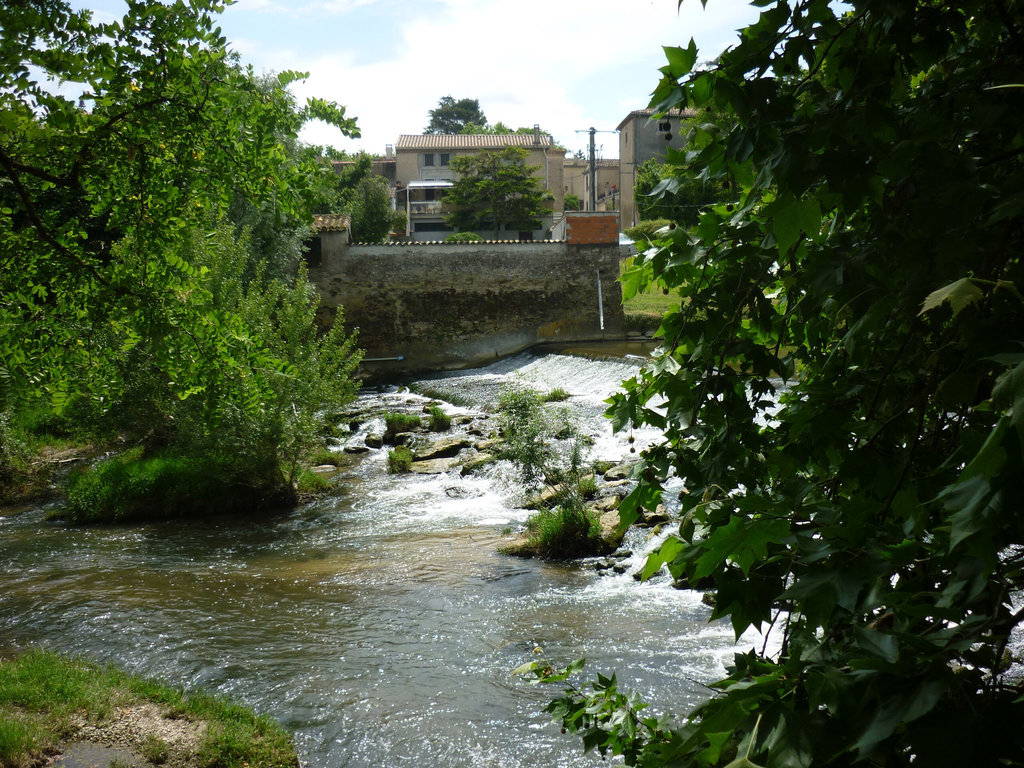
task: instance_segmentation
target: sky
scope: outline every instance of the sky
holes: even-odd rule
[[[686,46],[693,36],[699,49],[699,61],[711,59],[737,40],[736,30],[755,20],[758,12],[744,0],[708,0],[706,10],[698,0],[659,0],[323,0],[237,0],[217,20],[232,49],[258,73],[296,70],[310,73],[307,79],[290,87],[298,99],[315,96],[339,103],[357,120],[362,136],[353,140],[323,123],[309,123],[300,136],[306,142],[379,155],[402,134],[421,134],[441,96],[477,99],[490,123],[501,122],[513,128],[538,124],[571,151],[587,148],[589,127],[608,132],[595,134],[599,157],[618,157],[617,126],[630,111],[646,107],[664,62],[663,45]],[[121,16],[124,0],[73,0],[74,7],[91,9],[98,21]]]

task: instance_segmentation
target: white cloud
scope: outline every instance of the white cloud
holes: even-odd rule
[[[315,95],[342,103],[358,119],[364,138],[355,142],[340,140],[334,128],[310,126],[303,135],[305,140],[379,152],[403,133],[420,133],[441,96],[477,98],[490,121],[501,121],[513,127],[538,123],[571,149],[584,146],[587,138],[575,132],[592,126],[612,130],[629,110],[645,106],[664,60],[661,45],[686,45],[692,35],[702,48],[702,59],[715,55],[736,36],[733,30],[754,19],[754,13],[744,0],[713,0],[705,12],[697,0],[686,0],[678,13],[675,0],[557,0],[426,0],[415,5],[377,0],[321,0],[290,6],[292,14],[313,10],[322,15],[309,23],[336,25],[338,31],[335,50],[323,51],[297,40],[277,39],[234,41],[235,47],[258,68],[309,70],[311,77],[295,89],[298,96]],[[360,16],[373,5],[373,19],[383,10],[392,9],[387,29],[360,29]],[[243,0],[234,8],[269,13],[275,0]],[[613,136],[603,139],[608,157],[615,155]]]

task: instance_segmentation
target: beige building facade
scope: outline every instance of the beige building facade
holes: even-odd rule
[[[451,162],[457,157],[477,154],[484,151],[500,151],[508,147],[518,147],[527,150],[526,165],[536,168],[534,172],[541,187],[551,193],[548,203],[551,214],[544,219],[541,228],[530,233],[510,232],[506,239],[545,239],[555,214],[563,210],[564,192],[563,151],[556,147],[550,136],[536,129],[530,134],[441,134],[401,135],[395,145],[396,167],[396,206],[407,211],[407,231],[409,238],[415,241],[429,241],[442,240],[453,231],[444,220],[448,211],[443,201],[445,191],[457,177]]]
[[[601,211],[618,210],[619,200],[620,167],[617,159],[602,159],[595,162],[596,182],[595,186],[596,210]],[[589,161],[576,159],[565,159],[564,164],[564,190],[566,194],[574,194],[579,198],[582,210],[587,210],[589,203],[589,178],[590,174]]]

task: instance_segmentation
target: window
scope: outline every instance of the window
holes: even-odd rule
[[[423,156],[423,166],[434,166],[434,157],[433,153],[425,153]]]
[[[450,160],[450,153],[441,153],[439,156],[439,162],[440,166],[445,167],[449,166]]]
[[[414,224],[415,232],[451,232],[453,230],[443,222],[418,222]]]

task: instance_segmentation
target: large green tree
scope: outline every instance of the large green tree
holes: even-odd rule
[[[770,630],[770,640],[738,655],[706,702],[680,723],[647,716],[608,679],[566,693],[551,709],[567,728],[582,731],[586,746],[625,754],[629,764],[696,766],[848,766],[1021,765],[1024,761],[1024,703],[1018,634],[1024,617],[1024,299],[1024,83],[1024,4],[1016,0],[849,0],[761,0],[762,14],[712,68],[692,73],[697,47],[671,48],[652,106],[709,108],[727,119],[699,126],[688,168],[703,179],[738,184],[738,203],[706,209],[695,228],[669,230],[626,277],[627,293],[649,276],[676,291],[681,303],[662,323],[663,350],[610,404],[616,428],[650,424],[664,430],[665,440],[645,452],[638,487],[621,506],[624,525],[663,499],[665,479],[674,474],[683,482],[679,530],[647,561],[646,576],[666,565],[677,578],[716,584],[715,617],[729,619],[738,634],[750,628]],[[560,677],[540,663],[530,665],[544,679]]]
[[[429,122],[424,133],[437,134],[457,134],[462,132],[466,125],[473,124],[482,126],[487,124],[487,119],[481,109],[477,99],[464,98],[457,100],[449,95],[441,98],[436,108],[429,111]]]
[[[0,211],[0,407],[41,406],[60,411],[73,404],[104,413],[142,399],[157,408],[151,419],[182,422],[159,403],[200,405],[207,430],[243,418],[259,419],[287,404],[292,412],[319,404],[299,400],[282,382],[303,366],[288,357],[275,334],[287,334],[288,313],[307,315],[308,294],[286,299],[272,287],[274,268],[254,263],[274,252],[293,259],[295,248],[277,249],[283,238],[295,241],[326,176],[317,158],[294,149],[295,134],[308,118],[326,119],[352,135],[356,124],[338,106],[314,99],[299,109],[286,89],[296,72],[261,80],[233,61],[212,16],[224,6],[215,0],[167,3],[130,2],[122,20],[96,24],[87,11],[74,12],[62,0],[27,0],[0,8]],[[213,244],[226,221],[236,223],[235,236],[248,252],[244,291],[270,289],[279,325],[253,328],[237,301],[221,302],[201,233],[208,232]],[[331,351],[310,340],[312,346],[289,349],[327,361]],[[336,335],[335,353],[346,356],[351,350]],[[278,429],[273,439],[279,447],[288,438]]]
[[[392,230],[398,218],[395,210],[392,206],[393,202],[391,190],[387,180],[380,176],[370,175],[360,180],[355,189],[351,209],[351,224],[353,236],[356,242],[377,243],[384,241]],[[404,228],[404,214],[401,219]]]
[[[544,194],[535,175],[536,168],[525,164],[527,150],[517,147],[507,147],[499,151],[487,151],[453,158],[451,165],[458,175],[453,187],[446,192],[445,202],[454,209],[447,217],[449,223],[458,231],[493,232],[495,239],[499,239],[501,230],[510,226],[524,230],[533,230],[540,226],[540,221],[546,210],[543,204]]]

